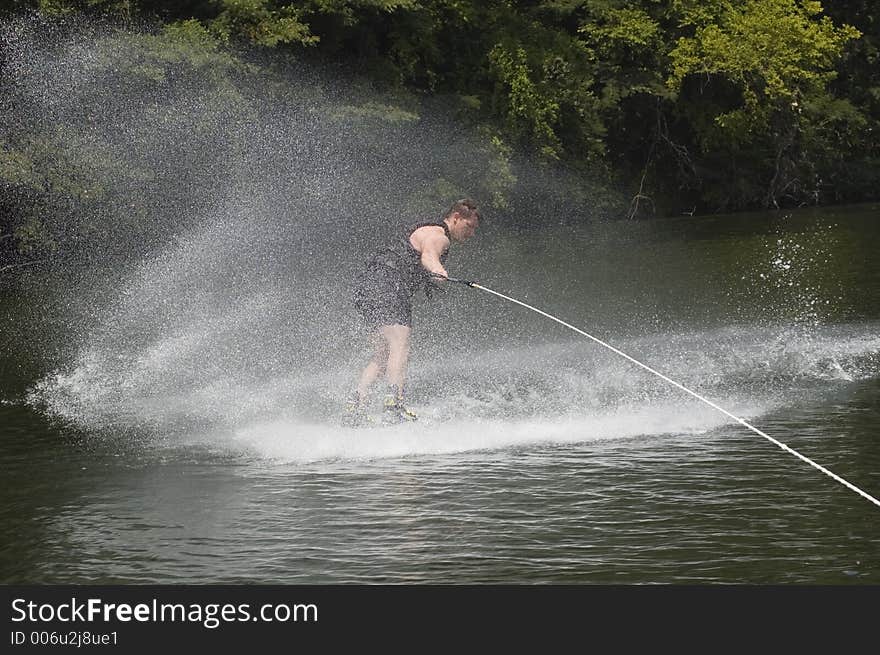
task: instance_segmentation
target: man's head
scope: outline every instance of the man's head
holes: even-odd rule
[[[474,202],[469,199],[462,199],[455,202],[447,212],[444,219],[448,227],[451,238],[457,242],[463,242],[474,236],[480,221],[480,214]]]

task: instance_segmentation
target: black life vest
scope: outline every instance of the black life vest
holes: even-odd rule
[[[414,231],[424,226],[437,226],[443,228],[445,235],[451,240],[448,225],[443,221],[427,221],[414,224],[407,227],[387,245],[376,252],[367,261],[368,268],[381,267],[392,269],[398,277],[403,289],[411,296],[421,287],[425,285],[431,280],[431,276],[421,264],[421,254],[410,244],[410,238]],[[440,257],[440,262],[445,266],[448,253],[448,248]]]

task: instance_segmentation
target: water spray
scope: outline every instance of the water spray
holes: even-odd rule
[[[533,311],[593,341],[669,383],[739,423],[755,433],[771,442],[783,450],[795,456],[876,505],[880,508],[880,501],[876,498],[819,464],[757,428],[748,422],[701,395],[600,339],[550,314],[518,300],[471,281],[431,274],[451,282],[462,284],[472,288],[480,290]]]

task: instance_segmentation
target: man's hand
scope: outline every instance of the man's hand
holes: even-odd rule
[[[433,274],[425,286],[425,295],[428,300],[432,299],[435,294],[442,295],[446,293],[445,276],[436,276]]]

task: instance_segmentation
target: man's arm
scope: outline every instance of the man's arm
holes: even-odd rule
[[[440,260],[441,255],[447,250],[450,244],[449,240],[442,231],[432,231],[424,236],[421,242],[421,264],[428,272],[437,274],[443,277],[448,277],[448,273],[441,263]],[[440,282],[439,278],[434,281]]]

